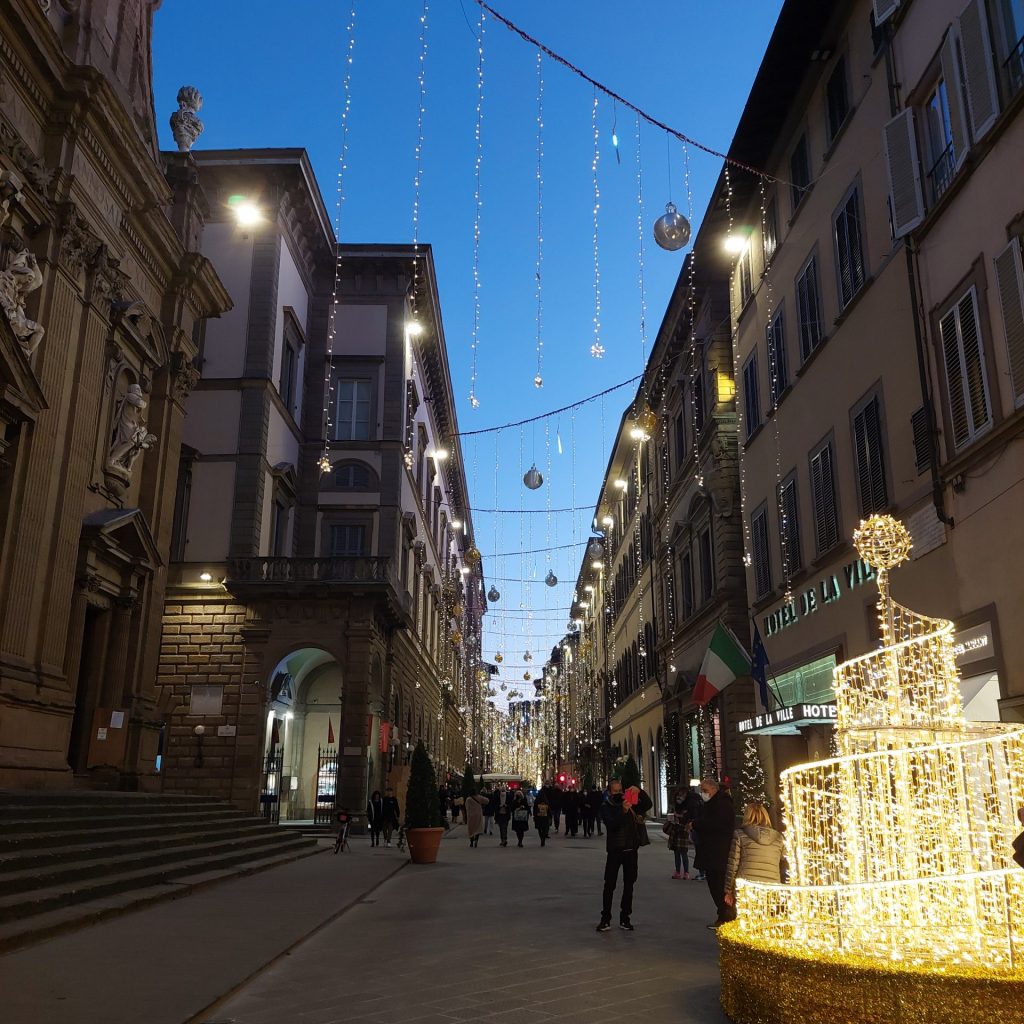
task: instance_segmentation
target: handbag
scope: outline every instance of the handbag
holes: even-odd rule
[[[674,826],[670,822],[665,822],[662,826],[662,831],[666,836],[671,835]]]
[[[636,825],[637,835],[637,848],[650,845],[651,841],[647,830],[643,816],[636,814],[631,807],[629,812],[633,817]]]

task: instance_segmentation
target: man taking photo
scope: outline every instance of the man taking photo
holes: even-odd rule
[[[649,843],[643,816],[652,808],[652,799],[641,789],[634,786],[624,793],[621,781],[616,779],[609,783],[607,801],[601,805],[600,818],[606,828],[606,862],[604,880],[602,914],[596,931],[603,932],[610,930],[612,903],[620,868],[623,876],[623,888],[620,906],[620,929],[634,931],[631,921],[633,890],[638,871],[638,848]]]

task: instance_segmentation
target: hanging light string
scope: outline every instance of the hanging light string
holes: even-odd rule
[[[643,188],[642,152],[641,145],[641,121],[637,115],[635,126],[635,148],[637,199],[638,263],[638,282],[640,306],[640,328],[641,370],[647,366],[646,348],[647,344],[646,320],[647,316],[647,302],[645,282],[645,247],[646,241]],[[643,378],[646,386],[646,377]]]
[[[537,244],[535,268],[536,320],[536,346],[537,364],[534,384],[538,389],[543,387],[543,314],[543,212],[544,110],[543,106],[544,94],[543,53],[539,49],[536,55],[537,89],[536,164],[536,179],[537,211],[536,216]]]
[[[418,295],[419,272],[420,268],[419,241],[421,190],[423,167],[422,159],[424,142],[425,94],[425,75],[428,46],[427,32],[428,26],[429,0],[423,0],[420,22],[420,48],[418,70],[418,101],[417,134],[415,149],[415,164],[413,190],[412,228],[414,259],[413,263],[414,281],[414,297]]]
[[[600,190],[598,173],[600,158],[600,143],[598,121],[598,94],[595,88],[593,97],[592,112],[593,154],[591,167],[593,188],[593,250],[594,272],[594,297],[593,342],[590,349],[591,356],[598,359],[603,357],[605,349],[601,341],[601,282],[599,248],[599,238]]]
[[[482,198],[481,193],[481,173],[483,157],[482,137],[484,86],[484,51],[485,11],[481,6],[478,22],[477,37],[477,95],[475,129],[474,134],[476,150],[474,172],[475,176],[474,193],[473,250],[473,315],[471,345],[472,356],[469,401],[472,408],[478,408],[480,403],[476,393],[477,377],[477,361],[480,327],[480,249]]]
[[[318,465],[322,474],[331,471],[330,447],[333,423],[333,350],[336,333],[342,258],[340,248],[342,211],[344,203],[344,180],[347,167],[349,128],[349,118],[351,107],[351,80],[355,40],[356,0],[352,0],[347,27],[347,41],[343,80],[343,103],[340,121],[341,129],[341,143],[336,184],[335,219],[334,227],[335,239],[335,253],[331,303],[329,313],[325,358],[322,421],[324,433],[324,446]]]
[[[707,397],[705,387],[703,349],[699,349],[697,335],[696,264],[697,253],[695,245],[688,254],[687,263],[688,282],[687,289],[687,306],[690,330],[689,363],[691,428],[694,462],[694,481],[698,489],[703,488],[703,475],[701,465],[698,438],[707,416]],[[684,183],[687,199],[687,215],[689,222],[693,224],[693,196],[690,175],[690,168],[688,147],[684,144],[683,148],[684,162]],[[701,423],[698,418],[699,407],[701,411]]]

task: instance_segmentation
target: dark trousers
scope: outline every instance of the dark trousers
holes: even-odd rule
[[[734,920],[735,916],[735,909],[726,904],[724,900],[726,871],[724,867],[707,865],[704,869],[709,890],[717,910],[717,921],[722,922]]]
[[[508,837],[508,829],[509,819],[495,816],[495,822],[499,828],[500,840],[503,843],[507,843]]]
[[[372,825],[370,830],[371,834],[371,846],[378,846],[380,842],[381,826]]]
[[[627,918],[631,916],[633,892],[638,870],[638,857],[637,850],[607,851],[604,879],[602,919],[610,921],[613,897],[617,882],[620,866],[623,874],[623,888],[620,906],[620,917]]]
[[[552,813],[553,821],[555,830],[558,831],[560,826],[561,814],[561,810],[557,808],[553,808]]]

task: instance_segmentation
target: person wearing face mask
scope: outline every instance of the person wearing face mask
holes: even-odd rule
[[[620,868],[623,876],[623,888],[620,906],[620,928],[627,931],[635,930],[631,922],[633,891],[638,871],[638,848],[649,843],[643,818],[652,806],[652,800],[641,788],[631,787],[628,795],[624,794],[621,780],[614,779],[609,783],[607,801],[602,805],[600,815],[606,830],[606,858],[601,919],[597,927],[598,932],[610,931],[612,903]]]
[[[700,782],[700,795],[703,805],[693,826],[699,858],[699,866],[706,876],[710,892],[717,910],[717,919],[707,926],[711,929],[716,929],[722,924],[734,919],[736,910],[725,901],[725,885],[729,853],[735,827],[735,810],[732,800],[720,785],[717,779],[707,778]]]
[[[675,798],[673,811],[668,815],[668,819],[663,826],[663,830],[667,837],[667,846],[673,852],[675,868],[672,879],[689,879],[688,838],[686,820],[686,803],[685,794],[678,792]]]

